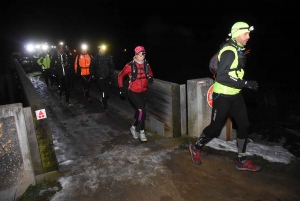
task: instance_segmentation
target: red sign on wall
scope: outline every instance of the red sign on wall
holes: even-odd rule
[[[208,89],[207,96],[207,102],[208,104],[212,109],[213,105],[213,86],[215,85],[213,85]]]
[[[47,118],[46,112],[45,109],[40,109],[42,110],[37,110],[35,111],[37,120]]]

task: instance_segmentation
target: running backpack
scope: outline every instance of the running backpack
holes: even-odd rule
[[[219,53],[221,50],[223,48],[231,44],[227,43],[226,41],[225,44],[221,45],[219,50],[211,57],[209,64],[209,69],[211,73],[212,73],[214,78],[215,78],[216,73],[217,73],[219,62],[218,57]]]
[[[130,79],[132,82],[136,80],[138,72],[138,71],[137,67],[133,61],[130,62],[132,75]],[[148,76],[149,70],[148,63],[145,59],[144,64],[144,72],[146,75],[147,78]]]

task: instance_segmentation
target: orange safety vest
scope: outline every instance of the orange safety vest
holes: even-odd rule
[[[92,58],[93,57],[88,54],[79,54],[81,55],[77,55],[75,60],[74,67],[76,73],[78,69],[79,70],[81,71],[81,75],[89,75],[90,73],[90,67]],[[79,60],[78,58],[79,56]]]

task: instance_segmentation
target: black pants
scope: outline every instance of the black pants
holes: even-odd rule
[[[130,90],[128,90],[128,97],[131,102],[131,103],[135,110],[134,119],[135,119],[134,126],[137,126],[138,130],[144,130],[145,126],[146,112],[146,107],[145,109],[147,97],[147,92],[137,93]]]
[[[106,109],[108,108],[107,103],[108,99],[110,95],[110,79],[108,78],[102,79],[98,78],[96,82],[97,87],[99,90],[101,94],[102,102],[105,110]]]
[[[75,85],[74,82],[75,84],[75,74],[74,69],[71,69],[70,72],[70,88],[73,89],[74,89]]]
[[[211,138],[217,137],[219,136],[224,125],[229,115],[234,119],[237,125],[237,139],[246,139],[248,135],[249,123],[248,117],[247,110],[243,97],[241,93],[234,95],[225,95],[213,93],[213,107],[212,111],[211,122],[203,131],[206,137]]]
[[[87,98],[91,97],[89,95],[89,91],[91,84],[91,82],[92,80],[90,75],[81,75],[81,80],[83,88],[83,92],[85,97]]]
[[[45,80],[46,85],[49,86],[49,82],[50,80],[50,85],[52,88],[54,80],[52,74],[52,70],[50,69],[44,69],[46,70],[42,70],[42,74]]]
[[[70,92],[70,80],[69,75],[64,75],[66,76],[59,76],[58,79],[59,86],[58,84],[59,93],[60,99],[61,97],[64,92],[64,94],[66,98],[66,102],[69,102]]]

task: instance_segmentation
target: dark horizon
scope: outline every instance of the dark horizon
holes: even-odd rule
[[[171,80],[173,76],[180,76],[186,79],[196,77],[209,76],[208,62],[219,46],[227,37],[232,24],[238,21],[244,21],[255,27],[246,48],[251,50],[247,64],[247,76],[254,79],[263,74],[273,80],[292,80],[297,62],[296,47],[290,43],[290,38],[286,36],[287,21],[299,21],[298,8],[293,0],[289,0],[284,3],[269,1],[258,2],[244,5],[238,1],[223,5],[216,5],[212,3],[201,4],[189,1],[179,4],[162,4],[158,7],[150,5],[143,6],[138,2],[119,4],[114,1],[110,1],[89,5],[80,5],[75,3],[67,5],[50,4],[45,8],[39,4],[21,2],[17,3],[11,3],[3,8],[3,13],[8,16],[4,24],[4,30],[1,34],[2,52],[9,54],[16,51],[22,51],[23,46],[30,42],[42,42],[57,43],[62,40],[72,48],[78,48],[83,42],[89,44],[91,53],[96,53],[98,44],[105,43],[110,46],[109,53],[113,55],[118,64],[117,69],[121,68],[132,58],[134,46],[143,45],[148,52],[147,58],[155,71]],[[293,37],[293,43],[299,42],[299,37]],[[290,72],[279,70],[288,67]],[[126,47],[127,53],[122,52]],[[222,11],[212,10],[217,8]],[[269,9],[262,9],[264,7]]]

